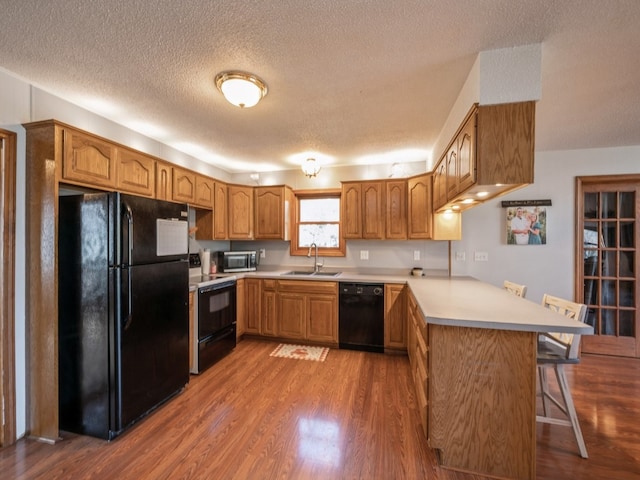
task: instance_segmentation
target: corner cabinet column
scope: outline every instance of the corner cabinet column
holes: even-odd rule
[[[25,293],[27,333],[27,434],[34,438],[53,443],[59,439],[58,396],[58,303],[57,296],[58,256],[57,227],[58,205],[58,189],[56,165],[61,166],[56,160],[61,158],[61,140],[62,130],[50,121],[25,125],[26,131],[26,282],[27,288]]]

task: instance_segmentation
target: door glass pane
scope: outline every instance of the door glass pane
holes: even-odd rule
[[[626,310],[621,310],[619,313],[619,335],[624,336],[635,337],[634,315],[634,311]]]
[[[599,331],[599,330],[597,322],[597,317],[598,309],[594,308],[588,308],[585,320],[585,323],[594,327],[594,334],[598,335]]]
[[[591,305],[598,305],[598,282],[595,278],[591,280],[587,279],[584,282],[584,303]]]
[[[620,251],[619,276],[622,277],[635,277],[635,268],[634,270],[635,262],[635,253],[632,251]]]
[[[635,281],[619,281],[619,301],[618,305],[624,307],[635,307],[634,289],[635,290]]]
[[[584,193],[584,218],[598,218],[598,193]]]
[[[602,204],[602,214],[601,218],[617,218],[617,192],[601,192]]]
[[[602,229],[603,229],[602,233],[605,247],[614,248],[617,246],[616,236],[616,232],[617,222],[602,222]]]
[[[628,222],[620,222],[620,248],[634,248],[634,232],[635,222],[630,221]]]
[[[601,300],[600,305],[607,306],[616,306],[616,295],[615,284],[616,284],[615,280],[603,280],[602,285]]]
[[[609,277],[616,277],[616,251],[602,251],[602,276]]]
[[[634,213],[635,205],[635,192],[620,192],[620,218],[625,218],[630,219],[635,217],[635,211]]]
[[[616,311],[609,309],[602,309],[601,312],[601,330],[599,333],[602,335],[616,335]]]

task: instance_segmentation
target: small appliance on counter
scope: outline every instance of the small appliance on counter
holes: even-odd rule
[[[219,271],[227,273],[232,272],[239,272],[256,271],[258,262],[257,251],[216,251],[213,257]]]

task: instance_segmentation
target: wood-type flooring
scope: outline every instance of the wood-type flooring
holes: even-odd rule
[[[402,479],[477,480],[484,477],[440,469],[434,452],[428,448],[419,423],[413,387],[409,380],[408,357],[332,349],[324,363],[269,357],[276,343],[257,340],[241,341],[233,353],[199,376],[194,376],[185,390],[112,442],[62,432],[61,442],[51,445],[24,438],[0,451],[0,479],[13,479],[132,479],[243,479],[337,479],[398,480]],[[590,458],[581,459],[569,428],[560,426],[537,424],[537,479],[640,479],[640,360],[584,356],[581,365],[571,367],[568,374]]]

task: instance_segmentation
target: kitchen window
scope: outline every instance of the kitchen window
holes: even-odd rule
[[[314,242],[318,247],[318,253],[322,256],[345,256],[345,242],[340,233],[340,190],[332,190],[310,191],[296,191],[295,227],[292,232],[291,255],[307,255],[310,247]]]

